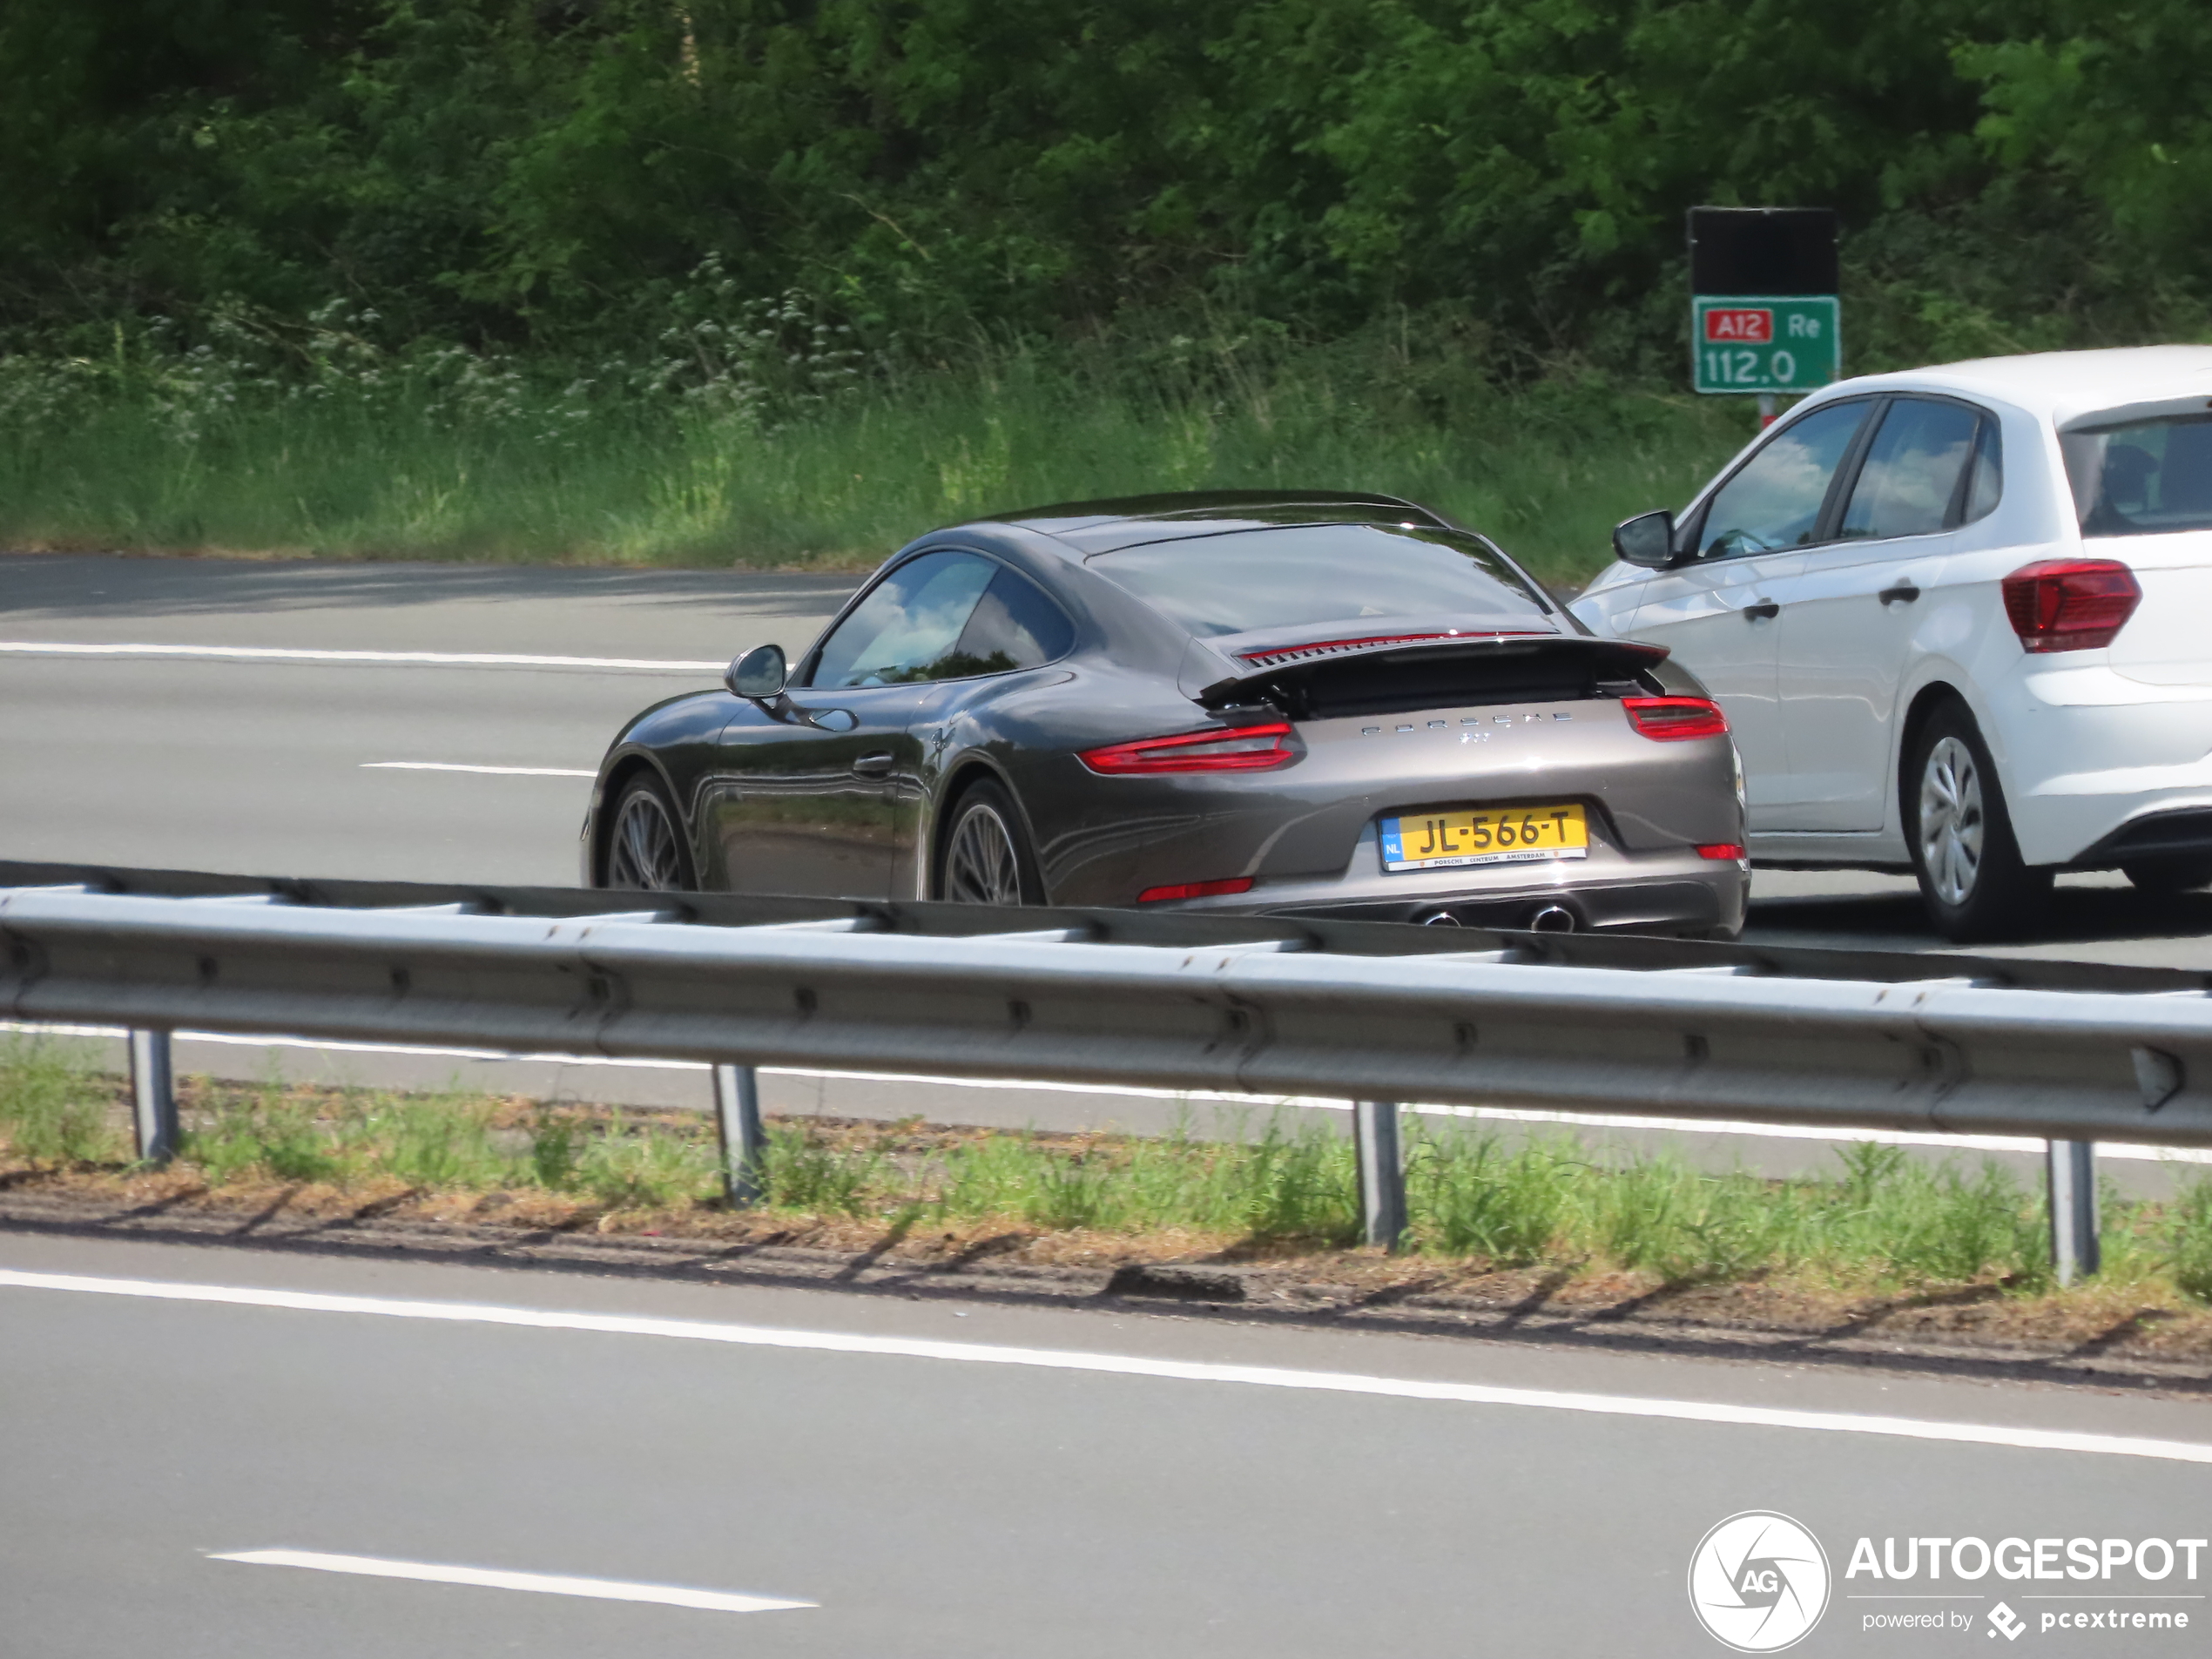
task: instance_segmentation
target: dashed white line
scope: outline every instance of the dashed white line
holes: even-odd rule
[[[0,655],[201,659],[217,661],[485,668],[573,669],[613,671],[720,675],[726,664],[718,662],[496,653],[467,653],[119,643],[0,642]]]
[[[593,770],[418,761],[361,762],[361,769],[387,769],[498,775],[577,778],[593,778],[597,774]]]
[[[345,1574],[742,1613],[816,1608],[819,1604],[809,1602],[665,1585],[401,1561],[280,1548],[212,1554],[211,1560],[248,1564],[278,1566]]]
[[[2016,1449],[2108,1455],[2212,1465],[2212,1445],[2070,1431],[1749,1406],[1733,1403],[1635,1397],[1068,1351],[540,1309],[1,1270],[0,1286],[241,1306],[710,1342],[760,1348],[978,1364],[1177,1381],[1231,1385],[1721,1425],[1849,1433]]]

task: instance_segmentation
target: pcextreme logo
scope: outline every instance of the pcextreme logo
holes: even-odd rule
[[[1831,1570],[1822,1546],[1808,1529],[1791,1518],[1770,1511],[1746,1511],[1723,1520],[1705,1534],[1693,1554],[1689,1577],[1689,1598],[1700,1623],[1716,1640],[1738,1652],[1763,1654],[1785,1650],[1812,1631],[1830,1598]]]

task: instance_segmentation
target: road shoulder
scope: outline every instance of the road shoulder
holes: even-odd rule
[[[0,1238],[166,1245],[182,1273],[203,1250],[244,1251],[275,1264],[286,1258],[497,1268],[558,1287],[584,1278],[667,1285],[835,1293],[858,1301],[923,1300],[940,1305],[1178,1319],[1323,1336],[1415,1337],[1485,1351],[1650,1357],[1893,1377],[1979,1381],[2200,1401],[2212,1396],[2212,1351],[2116,1306],[2092,1329],[2041,1332],[1991,1329],[1987,1301],[1905,1297],[1845,1311],[1768,1294],[1756,1285],[1685,1286],[1560,1304],[1541,1270],[1467,1276],[1378,1256],[1336,1262],[1035,1258],[1019,1235],[961,1238],[956,1248],[932,1249],[927,1240],[879,1239],[858,1246],[772,1227],[725,1237],[584,1232],[384,1214],[374,1204],[333,1215],[301,1215],[276,1204],[246,1211],[173,1198],[138,1203],[21,1190],[0,1193]]]

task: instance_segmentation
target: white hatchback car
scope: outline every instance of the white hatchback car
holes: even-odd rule
[[[2119,867],[2139,887],[2172,892],[2212,882],[2212,347],[2160,347],[1992,359],[1843,381],[1807,398],[1740,454],[1683,512],[1632,518],[1614,532],[1619,557],[1572,607],[1595,633],[1662,644],[1705,683],[1730,717],[1745,776],[1752,859],[1769,867],[1912,869],[1936,926],[1959,941],[2000,937],[2033,927],[2056,871]]]

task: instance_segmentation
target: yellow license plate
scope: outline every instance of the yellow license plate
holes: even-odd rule
[[[1588,840],[1585,808],[1578,805],[1546,805],[1475,811],[1442,812],[1382,819],[1380,840],[1384,868],[1391,872],[1587,858]]]

